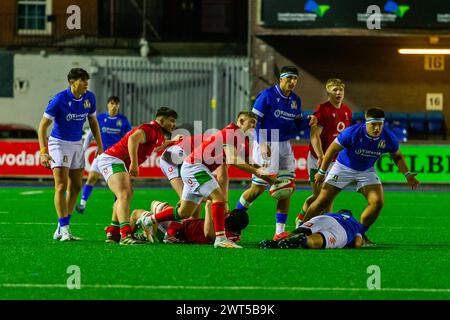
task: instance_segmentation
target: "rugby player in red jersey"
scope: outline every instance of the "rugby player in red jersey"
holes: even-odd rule
[[[231,248],[242,248],[226,237],[225,230],[225,219],[226,193],[223,191],[229,189],[221,187],[212,173],[222,165],[232,165],[244,171],[248,172],[268,181],[272,184],[276,182],[276,177],[264,174],[265,169],[255,165],[251,165],[245,160],[248,156],[249,151],[245,143],[245,133],[256,126],[256,117],[250,112],[239,112],[236,123],[232,123],[206,140],[188,156],[184,160],[181,169],[181,175],[184,185],[180,206],[176,208],[164,205],[157,201],[152,202],[151,212],[137,220],[136,224],[147,231],[154,223],[172,220],[178,220],[191,217],[204,198],[210,198],[212,202],[212,215],[215,233],[214,247]]]
[[[206,210],[204,219],[198,218],[191,218],[180,221],[166,221],[153,224],[149,230],[150,234],[146,234],[146,237],[152,241],[156,237],[160,242],[169,243],[204,244],[213,244],[215,240],[215,235],[212,217],[211,210]],[[240,241],[241,231],[247,227],[249,222],[248,214],[245,210],[235,209],[230,212],[225,214],[225,230],[227,238],[235,242]],[[147,210],[137,209],[132,212],[130,224],[134,232],[140,232],[136,226],[136,222],[140,217],[150,214]]]
[[[345,87],[344,81],[337,79],[329,79],[325,85],[328,97],[328,101],[321,104],[315,109],[314,114],[317,118],[318,124],[311,127],[310,142],[307,162],[309,175],[309,180],[312,188],[313,194],[306,199],[296,219],[296,229],[300,224],[306,211],[319,195],[322,184],[319,185],[314,182],[314,177],[318,170],[322,162],[325,153],[327,149],[339,134],[341,132],[351,124],[352,116],[352,111],[347,105],[343,103]],[[337,154],[333,159],[332,163],[329,167],[330,170],[337,156]],[[332,205],[324,211],[331,212]]]
[[[116,196],[115,210],[119,225],[120,223],[120,244],[124,245],[145,243],[146,242],[133,238],[130,225],[130,204],[132,196],[132,191],[131,176],[136,178],[139,174],[139,167],[152,153],[157,148],[161,148],[177,142],[171,140],[165,141],[164,133],[169,133],[173,131],[176,125],[177,113],[173,110],[167,107],[163,107],[157,110],[156,118],[152,122],[142,124],[129,132],[118,142],[98,157],[98,166],[110,189]],[[117,233],[119,229],[116,225],[116,227],[106,231],[112,233]]]

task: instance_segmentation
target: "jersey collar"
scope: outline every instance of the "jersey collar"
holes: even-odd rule
[[[70,98],[73,100],[78,102],[83,100],[83,97],[84,95],[81,96],[80,99],[76,99],[71,90],[71,89],[70,85],[67,90],[67,92]]]
[[[285,99],[289,99],[289,97],[286,97],[281,90],[281,88],[280,88],[278,83],[275,87],[275,89],[280,96]]]

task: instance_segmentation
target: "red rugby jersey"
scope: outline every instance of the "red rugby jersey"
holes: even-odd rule
[[[191,154],[186,157],[185,161],[192,164],[199,162],[203,163],[211,172],[215,171],[220,165],[226,163],[226,156],[223,150],[223,146],[226,144],[235,146],[239,155],[242,153],[248,159],[249,153],[248,139],[235,123],[230,123],[226,127],[204,140],[201,145],[195,148]]]
[[[165,140],[161,126],[155,121],[150,121],[152,122],[142,124],[136,128],[127,133],[121,140],[109,148],[105,153],[109,155],[123,160],[128,168],[130,164],[130,160],[128,146],[128,139],[135,131],[139,129],[143,130],[146,136],[146,142],[139,145],[138,150],[138,165],[142,164],[152,153],[155,148],[163,144]]]
[[[327,149],[338,135],[341,132],[350,125],[352,118],[352,112],[350,108],[345,104],[341,104],[341,107],[339,109],[334,106],[328,101],[322,104],[321,104],[315,109],[314,114],[317,118],[319,126],[323,127],[320,137],[323,152],[325,153]],[[313,156],[317,159],[317,156],[310,142],[309,150]],[[332,160],[334,161],[336,157]]]

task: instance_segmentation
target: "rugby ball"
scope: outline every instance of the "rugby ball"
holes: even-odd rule
[[[290,197],[293,192],[294,192],[295,188],[295,184],[293,181],[289,180],[284,180],[279,183],[272,185],[269,191],[270,195],[275,199],[278,200],[282,200]]]

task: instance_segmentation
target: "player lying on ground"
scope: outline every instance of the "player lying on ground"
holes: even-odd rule
[[[206,140],[185,159],[181,168],[181,175],[184,185],[182,197],[179,208],[167,206],[162,210],[152,211],[150,215],[136,222],[145,228],[149,228],[156,222],[185,219],[191,217],[204,198],[210,198],[212,202],[212,213],[215,235],[214,247],[231,248],[242,248],[226,237],[225,232],[224,218],[226,209],[226,195],[214,176],[212,172],[222,165],[228,164],[255,175],[272,183],[276,183],[276,178],[265,174],[265,169],[248,163],[244,159],[248,158],[248,151],[245,147],[245,132],[255,127],[256,120],[254,115],[250,112],[240,112],[235,123],[232,123]],[[245,153],[244,158],[238,155]]]
[[[136,234],[143,231],[147,239],[153,242],[155,237],[161,242],[168,243],[206,244],[213,244],[215,241],[215,234],[210,201],[207,201],[205,208],[205,218],[195,218],[185,219],[181,221],[167,221],[153,224],[151,228],[146,231],[135,225],[138,219],[142,219],[151,214],[150,211],[139,209],[134,210],[131,217],[130,224]],[[247,227],[249,222],[248,214],[243,210],[234,209],[233,211],[225,214],[225,230],[227,238],[235,242],[240,241],[241,231]],[[163,203],[154,200],[151,207],[160,206],[162,210],[169,204]]]
[[[281,248],[286,249],[295,248],[324,249],[331,249],[348,247],[355,248],[360,248],[363,243],[363,236],[367,228],[357,221],[352,215],[350,210],[341,209],[336,213],[329,213],[319,216],[313,218],[296,229],[283,239],[279,240],[265,240],[260,243],[260,248]]]

